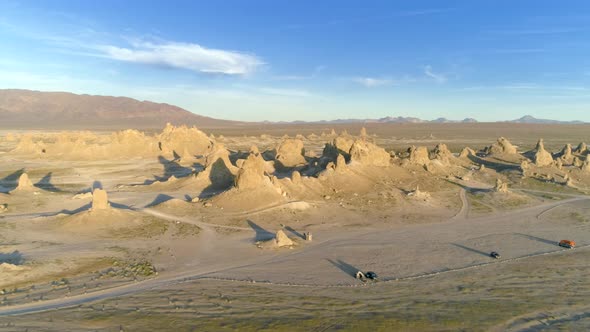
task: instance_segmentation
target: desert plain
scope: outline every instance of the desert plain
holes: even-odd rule
[[[196,331],[332,331],[336,330],[419,331],[439,330],[498,331],[589,330],[590,324],[590,169],[588,125],[481,123],[446,124],[274,124],[200,128],[170,125],[155,130],[91,131],[1,131],[0,140],[0,331],[136,331],[159,330]],[[379,279],[362,281],[355,278],[356,271],[375,271]],[[576,241],[575,249],[566,249],[557,245],[562,238]],[[498,260],[489,256],[492,250],[502,255]]]

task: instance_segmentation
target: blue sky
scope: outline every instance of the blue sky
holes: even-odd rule
[[[443,117],[454,119],[473,117],[481,121],[513,119],[528,114],[543,118],[590,121],[590,1],[211,1],[22,1],[2,0],[0,4],[0,87],[123,96],[174,104],[196,113],[219,118],[242,120],[312,120],[346,118],[376,118],[388,116],[412,116],[428,119]]]

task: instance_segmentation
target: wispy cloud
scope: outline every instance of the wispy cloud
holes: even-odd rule
[[[138,42],[134,43],[129,47],[120,47],[108,45],[96,47],[102,56],[116,60],[122,61],[190,70],[195,72],[234,75],[243,75],[252,73],[260,66],[265,63],[257,56],[240,52],[217,49],[207,48],[197,44],[165,41],[160,43],[146,42]]]
[[[353,81],[366,87],[369,88],[377,87],[391,84],[394,82],[390,79],[384,78],[362,77],[357,77],[352,79]]]
[[[437,82],[439,83],[443,83],[447,81],[448,80],[445,74],[437,73],[433,72],[432,68],[430,65],[426,65],[424,68],[424,74],[429,77],[433,79]]]

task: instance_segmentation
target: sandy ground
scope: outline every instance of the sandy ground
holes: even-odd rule
[[[0,194],[0,204],[8,202],[8,210],[0,215],[0,300],[0,329],[8,331],[43,331],[197,330],[384,330],[584,330],[590,327],[590,287],[588,253],[590,242],[590,200],[584,182],[575,187],[522,178],[507,161],[496,169],[474,171],[471,165],[455,166],[462,177],[431,173],[414,166],[379,168],[350,164],[344,179],[332,174],[321,182],[304,180],[303,195],[293,188],[286,198],[274,193],[203,193],[190,177],[200,166],[165,163],[160,159],[136,158],[97,161],[30,158],[10,152],[16,143],[0,140],[0,184],[8,189],[24,168],[36,188],[31,191]],[[256,142],[261,151],[277,145],[279,137],[245,139],[228,135],[224,143],[229,149],[246,151]],[[271,239],[280,228],[297,244],[291,248],[261,249],[255,243]],[[98,185],[108,191],[111,208],[103,212],[91,209],[92,196],[86,193]],[[365,283],[353,278],[357,270],[378,272],[379,281]],[[503,194],[490,191],[498,177],[510,182],[510,193]],[[321,153],[324,140],[305,140],[307,154]],[[556,246],[560,239],[575,239],[578,248],[569,250]],[[407,195],[419,185],[430,197],[421,200]],[[502,257],[498,261],[489,257],[490,251],[498,251]],[[303,233],[312,232],[314,241],[305,241]],[[173,175],[179,179],[171,182],[159,182]],[[389,138],[400,145],[407,142]]]

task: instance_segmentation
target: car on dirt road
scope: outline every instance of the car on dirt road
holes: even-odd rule
[[[559,246],[570,249],[574,248],[576,244],[575,245],[575,241],[569,240],[562,240],[559,242]]]

